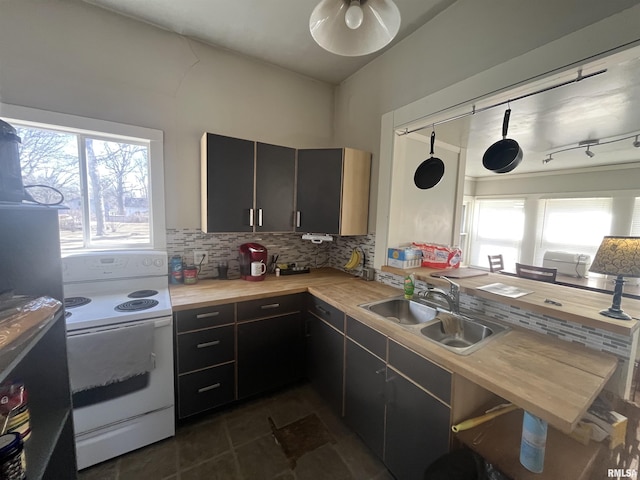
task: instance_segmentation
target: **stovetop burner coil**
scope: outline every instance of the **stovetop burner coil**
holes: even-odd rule
[[[86,297],[78,296],[76,297],[70,297],[64,298],[64,304],[65,308],[72,308],[82,306],[87,304],[91,302],[91,299]]]
[[[129,301],[125,302],[115,307],[115,310],[121,312],[128,312],[144,310],[154,307],[160,303],[157,300],[142,298]]]
[[[147,289],[145,290],[138,290],[131,293],[127,295],[129,297],[127,298],[132,298],[136,299],[139,298],[150,297],[158,294],[158,290],[153,290]]]

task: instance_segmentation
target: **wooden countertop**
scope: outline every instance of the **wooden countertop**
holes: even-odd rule
[[[615,371],[618,362],[615,357],[533,332],[515,329],[490,341],[482,348],[467,356],[457,355],[425,339],[414,329],[393,323],[361,308],[360,304],[399,295],[402,291],[376,282],[367,282],[332,269],[320,269],[308,274],[285,277],[268,276],[263,282],[250,282],[239,280],[210,280],[187,286],[171,286],[171,299],[175,311],[217,304],[242,301],[307,291],[378,331],[457,374],[546,420],[549,424],[567,433],[572,430]],[[489,283],[486,276],[483,284]]]
[[[310,286],[329,283],[337,281],[351,281],[360,284],[366,283],[365,281],[335,269],[324,268],[311,270],[309,274],[304,274],[281,276],[267,275],[263,281],[253,282],[238,279],[232,280],[202,280],[193,285],[170,285],[171,300],[173,311],[177,311],[232,302],[237,302],[270,297],[277,295],[285,295],[306,292]]]
[[[596,292],[560,285],[495,273],[480,276],[451,279],[459,284],[462,292],[475,296],[522,308],[534,312],[627,336],[631,336],[639,327],[640,323],[636,320],[619,320],[601,315],[599,312],[610,307],[612,302],[612,294]],[[440,270],[421,267],[404,270],[384,265],[381,270],[404,276],[412,272],[416,278],[448,290],[449,283],[444,280],[430,276]],[[534,292],[518,298],[511,298],[484,291],[477,288],[492,283],[500,283]],[[623,297],[621,306],[624,311],[635,318],[640,318],[640,300]],[[560,302],[562,306],[556,306],[544,302],[545,298]]]

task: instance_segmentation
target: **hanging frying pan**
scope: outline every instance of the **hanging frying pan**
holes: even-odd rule
[[[511,110],[510,108],[505,111],[502,132],[503,139],[495,143],[489,147],[483,156],[483,167],[496,173],[506,173],[511,171],[519,165],[523,157],[523,153],[518,143],[514,140],[506,138],[507,134]]]
[[[417,168],[414,175],[414,184],[420,189],[429,189],[437,185],[443,177],[445,168],[442,160],[434,156],[435,131],[432,131],[431,136],[431,144],[430,153],[431,157],[421,163]]]

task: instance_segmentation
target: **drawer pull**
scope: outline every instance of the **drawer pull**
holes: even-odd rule
[[[197,344],[197,347],[198,349],[203,348],[214,346],[220,344],[220,340],[216,340],[212,341],[203,343]]]
[[[198,393],[202,393],[219,388],[220,386],[221,388],[221,383],[217,383],[215,384],[214,384],[198,389]]]
[[[325,315],[330,316],[331,314],[330,312],[319,305],[315,305],[315,308],[321,312],[321,313]]]
[[[280,304],[278,303],[272,303],[274,304],[269,304],[263,305],[259,308],[263,309],[270,309],[279,308],[280,306]]]
[[[197,319],[209,318],[214,317],[219,315],[221,313],[218,311],[214,312],[213,312],[198,314],[196,316]]]
[[[385,372],[386,371],[386,367],[384,367],[380,369],[375,371],[376,374],[381,374]]]

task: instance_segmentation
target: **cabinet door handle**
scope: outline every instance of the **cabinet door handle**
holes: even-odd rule
[[[249,226],[253,227],[254,225],[254,210],[255,209],[251,208],[249,210]]]
[[[196,317],[197,319],[201,319],[214,317],[219,315],[220,312],[211,312],[207,313],[197,314]]]
[[[280,306],[280,304],[278,303],[272,303],[274,304],[269,304],[263,305],[259,308],[263,309],[270,309],[279,308]]]
[[[258,210],[258,226],[262,227],[263,225],[263,209],[261,208],[259,209]]]
[[[301,213],[300,211],[296,211],[296,227],[300,227],[301,225]]]
[[[386,367],[384,367],[380,369],[375,371],[375,374],[379,374],[377,375],[384,373],[386,371]]]
[[[197,344],[197,348],[199,349],[201,348],[205,348],[213,346],[220,344],[220,340],[216,340],[212,341],[203,343]]]
[[[331,313],[327,310],[323,308],[319,305],[315,305],[315,308],[321,312],[323,314],[329,316],[331,316]]]
[[[215,384],[214,384],[198,389],[198,393],[203,393],[221,387],[221,383],[217,383]]]

